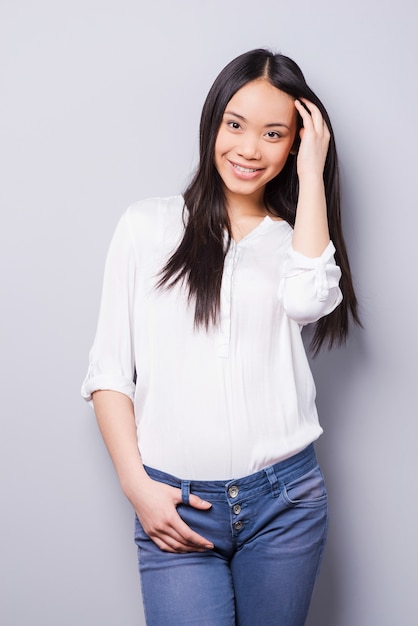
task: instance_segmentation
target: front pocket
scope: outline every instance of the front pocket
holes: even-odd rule
[[[293,505],[314,505],[322,503],[327,500],[327,494],[324,479],[320,468],[317,465],[316,467],[297,479],[283,485],[282,490],[282,495],[287,503]]]

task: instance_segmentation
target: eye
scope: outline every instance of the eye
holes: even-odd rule
[[[283,136],[277,131],[268,131],[266,134],[266,136],[270,139],[279,139]]]
[[[231,129],[235,130],[239,130],[241,128],[240,124],[236,121],[230,121],[226,123]]]

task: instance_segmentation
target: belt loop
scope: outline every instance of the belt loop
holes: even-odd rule
[[[280,492],[278,480],[275,472],[273,466],[270,466],[264,469],[264,470],[270,483],[273,497],[278,497],[280,494]]]
[[[181,483],[182,503],[186,505],[190,505],[190,481],[182,480]]]

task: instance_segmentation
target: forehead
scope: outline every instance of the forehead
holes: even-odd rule
[[[264,79],[258,79],[248,83],[238,90],[230,100],[227,105],[225,111],[236,113],[250,121],[250,118],[268,118],[268,123],[282,121],[286,120],[289,121],[296,116],[296,110],[294,104],[294,98],[288,94],[280,90]]]

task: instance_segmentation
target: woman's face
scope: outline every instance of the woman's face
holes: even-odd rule
[[[214,153],[215,166],[223,182],[227,204],[243,196],[259,205],[263,203],[265,185],[276,176],[284,166],[294,143],[297,125],[297,115],[293,98],[270,84],[267,80],[259,79],[250,82],[236,92],[227,105],[217,136]]]

